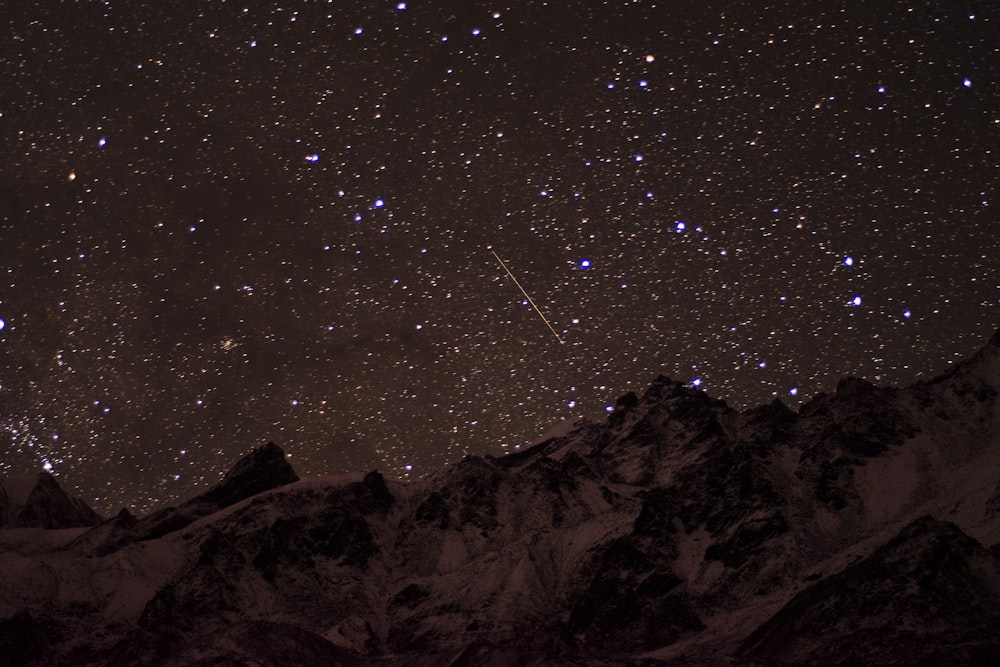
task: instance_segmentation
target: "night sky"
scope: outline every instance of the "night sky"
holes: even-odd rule
[[[101,512],[144,512],[204,490],[252,447],[274,439],[302,476],[378,468],[391,477],[415,477],[470,453],[502,455],[572,415],[600,419],[619,395],[644,388],[659,373],[693,384],[741,409],[780,397],[792,408],[851,374],[882,384],[904,384],[939,373],[982,346],[1000,323],[1000,11],[996,2],[516,1],[498,5],[475,1],[171,2],[20,0],[3,4],[0,53],[0,473],[21,475],[46,468]],[[537,305],[537,313],[497,257]]]

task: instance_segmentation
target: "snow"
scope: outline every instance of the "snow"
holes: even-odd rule
[[[868,520],[872,525],[879,525],[898,519],[906,510],[919,500],[916,493],[931,483],[928,471],[928,452],[911,442],[894,452],[890,452],[855,469],[855,477],[862,495]]]
[[[705,526],[701,525],[694,531],[686,535],[682,533],[677,545],[678,553],[674,563],[674,570],[675,574],[685,580],[691,590],[699,590],[706,581],[702,571],[704,562],[704,556],[708,547],[712,542],[712,536]],[[718,570],[709,574],[716,576],[709,576],[707,583],[711,583],[718,574]]]
[[[446,532],[443,537],[440,549],[440,554],[437,563],[436,568],[438,572],[445,573],[461,569],[469,561],[469,553],[464,540],[462,534],[457,532]]]
[[[535,446],[551,440],[564,437],[569,435],[588,422],[584,417],[577,416],[567,419],[556,424],[543,433],[531,446]]]
[[[73,609],[97,609],[86,622],[108,637],[134,625],[153,596],[169,584],[199,592],[206,579],[192,576],[207,544],[228,589],[217,623],[265,618],[319,633],[337,645],[365,653],[394,633],[440,650],[534,638],[534,630],[557,632],[575,602],[591,584],[614,585],[614,577],[634,575],[624,569],[596,572],[595,558],[611,540],[622,537],[671,566],[663,569],[684,581],[676,592],[687,597],[708,629],[645,655],[661,659],[704,656],[703,664],[716,664],[800,590],[870,555],[921,513],[949,520],[989,547],[1000,540],[1000,487],[1000,400],[979,400],[957,385],[969,381],[965,376],[915,390],[901,389],[895,406],[916,416],[916,434],[875,457],[856,456],[843,464],[852,474],[837,478],[848,502],[836,509],[816,498],[821,467],[841,455],[842,442],[822,440],[825,422],[803,415],[788,439],[765,443],[752,468],[780,497],[778,506],[740,505],[720,511],[705,496],[704,480],[726,472],[717,466],[719,448],[738,446],[768,432],[766,422],[739,441],[722,437],[701,445],[693,422],[665,407],[644,403],[605,427],[574,418],[559,422],[514,461],[475,457],[413,482],[385,481],[395,501],[390,510],[358,508],[374,539],[368,566],[356,567],[328,553],[308,551],[311,536],[338,529],[338,490],[362,481],[364,473],[311,478],[248,498],[158,539],[129,544],[105,556],[92,553],[93,540],[67,545],[84,531],[0,530],[0,620],[20,609],[61,609],[71,624]],[[680,519],[660,534],[633,533],[647,491],[680,484],[687,517],[702,523],[688,532]],[[265,579],[253,559],[280,518],[297,528],[274,579]],[[751,538],[758,527],[765,534],[778,509],[789,529],[757,547],[750,543],[745,561],[705,560],[708,547]],[[419,519],[416,511],[434,491],[446,500],[447,521]],[[424,591],[405,604],[389,604],[399,592],[414,583]],[[736,433],[735,412],[715,412],[727,433]],[[865,406],[843,402],[845,413]],[[347,506],[345,514],[354,521],[360,516]]]

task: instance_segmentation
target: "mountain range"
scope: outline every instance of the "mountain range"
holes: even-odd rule
[[[0,658],[13,665],[726,665],[1000,665],[1000,330],[981,351],[937,378],[894,389],[851,377],[793,411],[779,400],[741,412],[689,385],[658,376],[642,395],[624,394],[604,423],[575,420],[561,424],[532,446],[502,457],[470,456],[423,479],[403,482],[371,472],[299,480],[279,446],[269,443],[244,457],[216,486],[187,502],[139,518],[125,511],[99,524],[79,500],[56,501],[51,475],[36,482],[48,504],[26,503],[25,484],[7,484],[0,498]]]

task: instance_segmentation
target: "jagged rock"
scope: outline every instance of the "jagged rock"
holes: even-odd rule
[[[882,388],[860,379],[847,379],[794,412],[779,401],[740,413],[695,388],[659,376],[641,396],[626,394],[604,424],[569,420],[550,430],[534,445],[504,457],[469,457],[426,478],[403,483],[375,472],[298,481],[279,449],[269,445],[240,462],[217,486],[187,502],[138,519],[124,512],[68,543],[31,544],[0,536],[0,639],[25,662],[89,665],[179,664],[526,665],[670,665],[996,664],[1000,599],[1000,334],[979,354],[936,379],[902,388]]]
[[[627,648],[636,652],[674,643],[682,634],[703,629],[704,625],[692,608],[691,599],[681,589],[682,580],[672,573],[667,563],[651,556],[631,538],[620,538],[600,547],[592,557],[594,562],[585,569],[594,570],[594,575],[576,599],[570,611],[565,631],[585,644],[618,651]]]
[[[740,655],[764,664],[826,665],[1000,665],[1000,638],[995,630],[1000,626],[1000,560],[953,524],[926,516],[916,520],[868,558],[801,591],[773,617],[750,635],[741,648]]]

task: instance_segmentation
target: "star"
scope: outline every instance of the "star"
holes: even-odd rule
[[[348,3],[217,3],[198,13],[175,3],[158,10],[81,2],[70,14],[27,0],[5,6],[7,101],[0,120],[8,132],[0,174],[0,328],[6,372],[0,384],[0,475],[38,472],[45,461],[107,515],[164,507],[207,487],[249,448],[271,439],[293,454],[301,476],[376,469],[401,478],[457,461],[463,453],[501,455],[573,415],[601,419],[621,394],[640,390],[658,374],[684,378],[740,410],[783,396],[791,409],[850,374],[900,386],[974,351],[999,320],[1000,259],[989,198],[1000,163],[990,109],[1000,108],[994,86],[996,53],[978,0],[960,13],[907,12],[886,2],[883,13],[844,12],[815,0],[779,8],[735,2],[723,15],[642,3],[596,3],[567,23],[551,3],[514,3],[502,10],[459,2],[373,4],[363,10]],[[529,300],[490,254],[505,259]]]

